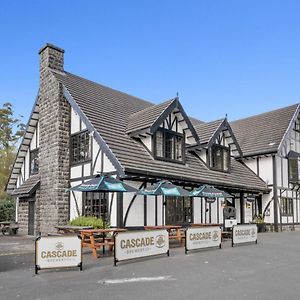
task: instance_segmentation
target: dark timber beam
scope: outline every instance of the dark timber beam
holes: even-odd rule
[[[277,173],[276,156],[274,155],[272,156],[273,174],[273,189],[274,213],[274,228],[275,232],[278,232],[278,202],[277,185]]]

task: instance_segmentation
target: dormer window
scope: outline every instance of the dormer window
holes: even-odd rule
[[[185,147],[184,140],[184,135],[182,134],[165,129],[160,128],[154,135],[154,150],[153,152],[156,159],[178,162],[184,162],[184,151]]]
[[[210,148],[210,169],[225,172],[229,172],[230,166],[230,148],[221,145],[215,144]]]

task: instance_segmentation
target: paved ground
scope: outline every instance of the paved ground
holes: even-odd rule
[[[0,300],[21,299],[57,299],[61,300],[94,299],[144,299],[213,299],[231,300],[238,299],[291,300],[300,298],[300,286],[299,282],[300,274],[300,232],[286,232],[284,233],[266,233],[259,235],[259,244],[231,247],[229,241],[223,244],[223,249],[195,252],[185,255],[182,247],[171,248],[170,257],[164,256],[119,264],[117,268],[113,266],[113,258],[94,259],[90,253],[85,253],[83,257],[84,271],[73,269],[57,271],[44,270],[38,275],[34,275],[34,266],[33,243],[32,239],[17,237],[0,237]]]

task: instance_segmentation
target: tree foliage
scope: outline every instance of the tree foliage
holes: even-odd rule
[[[15,159],[16,153],[16,146],[19,140],[23,135],[25,130],[25,126],[20,119],[14,116],[13,105],[8,102],[4,103],[2,108],[0,108],[0,200],[8,197],[4,190],[12,168]]]

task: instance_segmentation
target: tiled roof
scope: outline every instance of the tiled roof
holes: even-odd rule
[[[58,81],[62,83],[80,108],[106,143],[121,164],[126,173],[137,173],[171,179],[174,178],[201,184],[206,183],[222,186],[233,187],[251,191],[267,191],[266,184],[249,169],[244,164],[232,159],[231,173],[226,173],[209,170],[201,160],[190,153],[186,151],[186,164],[182,164],[155,160],[139,141],[131,138],[126,133],[129,116],[134,113],[153,105],[148,102],[103,86],[93,82],[68,73],[63,74],[52,72]]]
[[[40,178],[38,174],[30,176],[19,188],[18,188],[14,190],[11,194],[12,196],[21,197],[27,197],[33,194],[36,190],[37,189],[40,182]]]
[[[150,127],[158,118],[166,108],[176,100],[177,99],[171,99],[171,100],[164,102],[163,103],[151,106],[132,114],[129,117],[127,128],[127,133],[128,133],[146,128]]]
[[[211,122],[203,123],[199,124],[195,126],[195,129],[200,138],[201,142],[201,144],[205,144],[208,143],[211,138],[216,131],[222,123],[223,123],[224,119],[219,119],[221,120],[216,120]]]
[[[277,152],[280,143],[297,109],[298,104],[297,104],[279,109],[232,122],[230,124],[244,155],[247,156]]]

